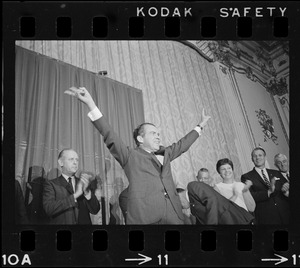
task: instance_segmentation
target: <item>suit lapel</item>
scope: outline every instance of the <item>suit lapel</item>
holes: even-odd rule
[[[142,153],[151,160],[151,161],[156,169],[160,172],[162,171],[162,165],[154,154],[149,153],[146,151],[140,148],[138,148],[138,151]]]
[[[269,177],[270,182],[272,178],[275,177],[276,177],[276,174],[273,173],[272,170],[266,169]],[[279,176],[277,176],[277,177],[278,177]]]
[[[260,175],[261,174],[257,174],[259,173],[254,169],[256,168],[253,168],[253,172],[252,170],[254,176],[256,179],[258,181],[268,189],[268,187]]]
[[[74,193],[73,190],[64,177],[61,175],[58,179],[57,181],[59,185],[63,186],[70,194],[73,194]]]
[[[151,154],[151,159],[155,167],[159,172],[160,174],[162,171],[162,167],[163,167],[159,160],[157,158],[154,154]]]
[[[269,177],[270,180],[275,177],[277,178],[276,180],[277,182],[275,184],[275,188],[279,190],[280,192],[281,190],[281,188],[284,183],[287,182],[286,178],[281,174],[282,173],[276,170],[272,170],[268,169],[267,170]]]

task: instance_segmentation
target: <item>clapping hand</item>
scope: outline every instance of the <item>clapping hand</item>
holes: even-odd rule
[[[75,199],[76,199],[83,194],[85,195],[85,196],[90,194],[90,189],[88,189],[88,187],[90,183],[92,175],[84,173],[82,173],[80,177],[80,179],[76,186],[76,190],[74,194]]]
[[[212,116],[205,115],[205,111],[203,107],[202,114],[202,122],[200,124],[201,129],[202,128],[206,125],[208,121],[211,117]]]
[[[289,195],[289,183],[287,182],[285,183],[284,183],[281,189],[284,195],[288,197]]]
[[[84,194],[88,194],[88,192],[91,191],[87,189],[90,183],[90,179],[92,178],[92,175],[86,173],[82,173],[80,177],[80,182],[81,182],[83,186],[82,187]]]
[[[243,191],[244,192],[246,192],[248,189],[249,191],[249,189],[253,184],[251,180],[246,180],[244,184],[245,184]]]
[[[76,199],[83,194],[83,183],[80,181],[79,181],[76,186],[76,190],[74,194],[74,198]]]
[[[276,179],[278,178],[274,177],[271,179],[270,188],[271,193],[273,193],[275,191],[275,187]]]
[[[287,182],[283,184],[282,189],[283,192],[289,191],[289,183]]]
[[[64,91],[64,93],[69,95],[74,96],[79,100],[84,103],[88,106],[90,110],[93,110],[96,106],[93,99],[90,94],[85,87],[78,87],[80,88],[74,87],[70,87],[69,89]]]

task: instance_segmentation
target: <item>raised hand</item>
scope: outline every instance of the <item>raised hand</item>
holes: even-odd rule
[[[270,186],[270,190],[272,194],[275,190],[276,179],[278,178],[274,177],[271,179]]]
[[[70,87],[69,89],[64,91],[65,94],[70,95],[75,97],[79,100],[84,103],[88,106],[90,110],[93,110],[96,106],[92,97],[85,87],[78,87],[80,88],[74,87]]]
[[[285,183],[284,183],[281,189],[283,192],[288,192],[289,190],[289,183],[287,182]]]
[[[200,123],[200,127],[202,127],[202,128],[206,125],[208,121],[211,117],[212,116],[205,115],[205,111],[203,107],[202,114],[202,122]]]
[[[74,194],[74,198],[76,199],[83,194],[83,183],[80,181],[79,181],[76,186],[76,190]]]
[[[80,177],[80,180],[83,186],[83,192],[86,194],[90,191],[88,190],[87,189],[90,183],[92,176],[92,175],[86,173],[82,173]]]

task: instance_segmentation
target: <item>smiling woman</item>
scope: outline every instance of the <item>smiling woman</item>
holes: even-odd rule
[[[252,185],[251,181],[247,181],[244,183],[235,181],[234,177],[233,168],[233,162],[226,158],[218,161],[216,167],[216,168],[223,180],[223,182],[220,182],[215,185],[214,189],[222,195],[231,201],[235,203],[246,210],[253,212],[255,208],[255,204],[254,200],[249,191],[249,189]]]

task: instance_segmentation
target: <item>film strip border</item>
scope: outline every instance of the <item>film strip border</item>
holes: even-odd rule
[[[87,39],[180,39],[188,40],[201,39],[250,39],[286,39],[294,35],[296,26],[299,21],[297,13],[296,5],[291,2],[277,2],[270,4],[269,2],[257,3],[216,1],[208,2],[147,2],[140,1],[124,3],[114,2],[92,2],[86,3],[82,2],[50,3],[37,2],[20,4],[13,3],[5,6],[5,13],[11,13],[11,18],[7,16],[6,21],[14,20],[10,29],[18,38],[30,39],[34,38],[43,39],[74,39],[78,40]]]
[[[91,38],[105,38],[109,37],[110,21],[108,17],[93,17],[91,21],[90,30],[86,28],[87,32],[89,30],[91,34]],[[149,25],[145,26],[145,19],[142,17],[130,17],[128,20],[128,34],[126,38],[143,38],[147,36],[147,27],[152,27]],[[73,32],[77,32],[73,27],[73,21],[72,17],[64,16],[66,17],[57,17],[55,20],[55,34],[57,38],[72,38]],[[181,38],[182,34],[182,27],[181,18],[177,17],[166,17],[163,23],[164,37],[169,38]],[[236,19],[236,38],[253,38],[254,19],[250,17],[240,17]],[[218,35],[217,19],[214,17],[202,17],[199,27],[201,38],[216,38]],[[20,34],[22,38],[35,38],[37,25],[35,17],[28,16],[24,16],[19,18],[20,26]],[[272,32],[273,38],[284,38],[288,37],[289,27],[288,17],[276,17],[272,19]]]
[[[3,264],[8,265],[25,264],[40,265],[55,266],[74,265],[78,266],[95,265],[100,266],[139,265],[149,261],[147,265],[158,266],[169,266],[190,265],[247,266],[251,265],[268,266],[283,263],[293,266],[300,265],[300,256],[294,247],[295,241],[284,227],[275,231],[270,228],[260,230],[237,226],[221,226],[217,228],[208,226],[196,228],[185,228],[165,226],[160,228],[131,226],[122,228],[109,228],[101,229],[77,226],[72,228],[60,226],[57,230],[48,225],[47,232],[38,226],[36,231],[27,229],[10,235],[10,243],[2,257]]]
[[[291,55],[299,54],[299,28],[300,22],[299,3],[287,2],[230,2],[132,2],[128,3],[116,2],[64,2],[24,2],[9,2],[4,5],[3,35],[5,43],[5,52],[13,56],[14,41],[18,39],[33,39],[112,40],[128,39],[141,40],[165,39],[176,40],[222,39],[231,40],[239,39],[248,40],[293,40],[298,42],[291,42]],[[130,260],[139,257],[138,253],[151,256],[153,262],[149,262],[150,265],[187,265],[214,265],[223,266],[236,264],[240,266],[263,265],[273,266],[280,257],[274,256],[274,252],[289,259],[286,264],[297,267],[300,263],[299,246],[299,227],[296,220],[289,228],[278,228],[273,226],[251,227],[224,226],[212,227],[185,226],[181,228],[170,226],[149,227],[119,226],[112,228],[108,225],[103,229],[76,226],[68,228],[60,226],[46,226],[22,227],[11,225],[12,212],[5,210],[4,219],[3,245],[5,249],[2,253],[2,265],[21,265],[27,253],[33,266],[93,265],[106,266],[130,264]],[[12,168],[11,173],[7,178],[12,178],[14,173]],[[13,188],[6,187],[8,194]],[[293,67],[295,74],[299,68]],[[14,73],[10,73],[13,82]],[[296,79],[290,82],[296,85]],[[294,199],[294,208],[298,201]],[[136,261],[135,265],[141,264]],[[265,257],[266,261],[261,260]]]
[[[208,230],[199,231],[200,235],[199,244],[194,246],[196,246],[203,251],[215,251],[217,248],[217,231],[206,229]],[[243,251],[252,251],[253,245],[253,231],[243,227],[241,230],[237,231],[235,239],[233,238],[236,242],[236,250]],[[181,234],[181,232],[171,227],[171,230],[164,231],[164,249],[167,251],[179,251],[181,248],[181,237],[184,237],[184,233]],[[72,231],[61,228],[61,230],[57,231],[55,235],[56,247],[57,251],[67,251],[72,250],[73,236]],[[142,230],[130,230],[128,233],[128,249],[131,251],[141,251],[145,250],[145,232]],[[91,246],[94,251],[104,251],[108,250],[108,246],[109,236],[107,230],[96,230],[91,233]],[[19,233],[19,243],[21,251],[32,251],[36,250],[36,233],[32,230],[24,230]],[[289,248],[289,238],[288,231],[284,230],[279,230],[272,232],[273,251],[287,251]]]

